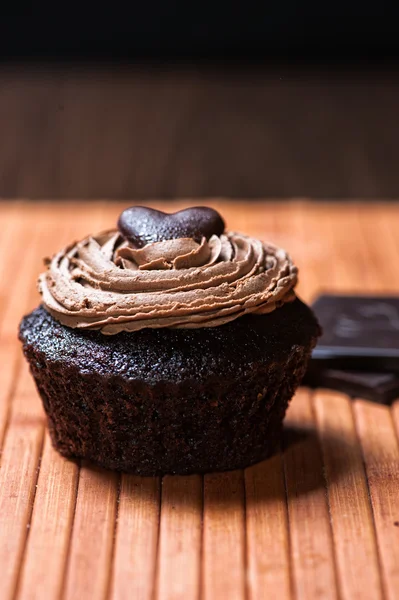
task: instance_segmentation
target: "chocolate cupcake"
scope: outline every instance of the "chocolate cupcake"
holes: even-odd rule
[[[269,456],[279,443],[283,419],[290,399],[301,381],[320,330],[312,311],[294,295],[298,271],[285,251],[245,235],[224,230],[224,222],[215,211],[205,208],[193,208],[171,215],[136,206],[121,213],[117,229],[93,235],[56,254],[38,281],[43,304],[21,320],[20,338],[47,415],[53,446],[66,457],[90,459],[104,467],[145,475],[204,472],[242,468]]]

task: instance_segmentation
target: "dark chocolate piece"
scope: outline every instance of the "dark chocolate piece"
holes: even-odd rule
[[[393,373],[356,372],[330,369],[324,369],[313,361],[311,361],[303,381],[303,385],[313,388],[325,388],[338,391],[344,393],[353,398],[360,398],[369,400],[383,404],[389,404],[393,401],[399,398],[399,376]]]
[[[213,235],[221,235],[225,228],[225,223],[217,211],[208,207],[192,207],[170,214],[150,208],[139,206],[134,206],[123,211],[118,220],[118,227],[123,236],[137,247],[142,247],[149,243],[172,239],[188,237],[200,241],[203,236],[208,239]]]
[[[20,338],[47,415],[52,441],[62,455],[90,459],[105,467],[147,475],[201,472],[242,468],[269,456],[279,443],[283,418],[289,401],[303,377],[310,354],[319,333],[319,327],[310,309],[298,299],[267,315],[245,316],[219,327],[192,329],[146,329],[132,333],[125,332],[107,337],[97,331],[85,332],[63,326],[41,306],[23,319],[20,329]]]
[[[389,372],[399,373],[399,297],[388,296],[321,295],[315,302],[312,307],[323,329],[323,334],[312,355],[312,362],[320,362],[324,368],[341,369],[354,371]]]

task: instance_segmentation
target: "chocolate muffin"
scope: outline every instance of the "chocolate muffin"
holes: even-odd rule
[[[204,472],[242,468],[269,456],[278,444],[286,408],[302,378],[320,330],[312,311],[294,295],[298,271],[285,251],[242,234],[225,232],[222,218],[211,209],[197,208],[170,215],[136,206],[120,215],[119,228],[86,238],[55,255],[38,281],[43,304],[21,320],[20,339],[45,409],[54,447],[66,457],[90,459],[103,467],[145,475]]]

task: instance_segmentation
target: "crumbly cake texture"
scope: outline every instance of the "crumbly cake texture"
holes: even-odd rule
[[[66,457],[88,459],[107,468],[144,475],[195,473],[242,468],[265,458],[274,452],[279,443],[282,423],[289,401],[302,380],[312,350],[320,333],[320,328],[311,310],[298,299],[266,315],[248,315],[218,327],[191,329],[145,329],[106,337],[97,331],[83,331],[69,328],[59,323],[41,306],[22,319],[20,338],[47,415],[52,441],[57,450]]]

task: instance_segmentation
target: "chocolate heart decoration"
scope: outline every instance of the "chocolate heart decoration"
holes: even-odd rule
[[[139,248],[149,243],[179,238],[192,238],[198,241],[203,237],[209,238],[213,235],[221,235],[225,228],[225,223],[217,211],[207,207],[192,207],[170,214],[150,208],[139,206],[134,206],[123,211],[118,220],[118,229],[127,240]]]

